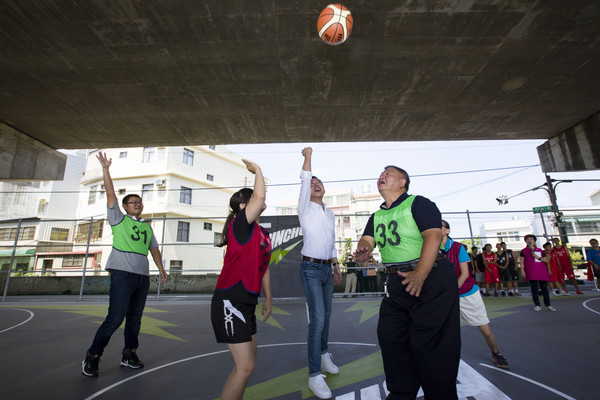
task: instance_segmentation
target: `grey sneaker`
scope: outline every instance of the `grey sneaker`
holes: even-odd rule
[[[144,365],[139,359],[136,353],[136,349],[124,349],[122,353],[122,359],[120,363],[120,366],[131,367],[129,368],[137,369],[142,368]]]
[[[92,355],[86,352],[86,356],[82,363],[82,374],[89,377],[98,377],[99,373],[99,367],[100,355]]]
[[[557,311],[554,307],[550,306],[548,306],[545,308],[549,311],[555,312]]]

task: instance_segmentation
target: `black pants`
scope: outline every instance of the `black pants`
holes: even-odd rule
[[[412,296],[405,291],[405,286],[401,284],[403,278],[394,273],[389,274],[388,285],[389,296],[382,300],[377,331],[382,354],[387,387],[390,393],[386,399],[415,399],[421,386],[426,400],[457,399],[456,382],[460,357],[460,335],[459,300],[456,271],[454,265],[444,257],[437,261],[438,266],[432,269],[424,284],[419,297]]]
[[[535,306],[540,306],[539,293],[539,289],[541,289],[545,306],[547,307],[550,306],[550,298],[549,293],[548,282],[546,281],[530,280],[529,282],[531,289],[531,295]]]

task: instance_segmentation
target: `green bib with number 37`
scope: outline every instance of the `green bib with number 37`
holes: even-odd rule
[[[111,227],[113,234],[113,247],[120,251],[136,253],[147,256],[152,236],[152,231],[150,226],[148,223],[140,221],[136,221],[126,216],[119,224]]]
[[[396,263],[412,261],[420,257],[423,241],[423,239],[418,227],[412,215],[411,209],[415,196],[411,195],[400,204],[388,210],[381,209],[375,212],[374,217],[374,237],[375,243],[379,248],[382,258],[382,263]]]

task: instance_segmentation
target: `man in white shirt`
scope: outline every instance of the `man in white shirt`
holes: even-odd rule
[[[309,387],[318,398],[325,399],[331,398],[332,394],[324,379],[323,371],[336,375],[340,369],[332,362],[332,357],[328,350],[329,325],[332,307],[333,285],[341,284],[341,274],[337,259],[337,251],[335,247],[335,218],[333,213],[323,202],[325,191],[322,181],[313,176],[311,162],[312,148],[308,147],[301,150],[304,158],[301,174],[301,187],[298,205],[298,214],[303,233],[303,238],[302,260],[300,268],[300,276],[305,291],[309,318],[308,337]]]

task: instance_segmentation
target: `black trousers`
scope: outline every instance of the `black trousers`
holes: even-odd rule
[[[416,398],[420,386],[423,388],[425,400],[457,399],[456,382],[460,357],[460,329],[458,288],[455,267],[445,256],[437,261],[437,267],[433,268],[425,282],[419,297],[411,296],[402,284],[403,278],[392,272],[388,279],[388,295],[382,300],[377,330],[383,361],[387,387],[390,393],[386,399],[400,400]]]

